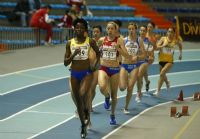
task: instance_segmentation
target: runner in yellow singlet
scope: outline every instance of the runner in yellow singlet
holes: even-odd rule
[[[160,92],[163,82],[165,81],[165,82],[168,87],[166,88],[169,88],[169,81],[166,75],[167,72],[172,68],[174,59],[174,54],[175,46],[178,45],[179,49],[179,60],[183,59],[182,58],[182,44],[180,40],[176,39],[175,34],[175,29],[173,28],[169,28],[166,36],[161,38],[157,45],[157,49],[159,50],[159,57],[160,73],[160,77],[158,81],[158,85],[156,90],[153,94],[157,96],[161,93]]]

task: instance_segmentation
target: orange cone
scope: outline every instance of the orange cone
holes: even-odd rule
[[[182,101],[184,101],[183,96],[183,91],[181,90],[177,99],[177,100]]]

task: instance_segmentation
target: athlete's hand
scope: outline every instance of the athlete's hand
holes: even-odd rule
[[[138,61],[138,57],[136,56],[131,56],[131,61],[135,63],[139,62]]]
[[[162,47],[166,47],[168,45],[168,41],[166,40],[165,40],[162,46]]]
[[[75,56],[81,52],[81,50],[82,49],[79,48],[75,49],[75,50],[73,54]]]

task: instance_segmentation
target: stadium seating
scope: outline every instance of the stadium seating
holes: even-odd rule
[[[141,16],[139,17],[135,17],[134,14],[135,8],[133,7],[124,6],[120,6],[118,0],[87,0],[88,6],[88,7],[92,12],[94,16],[92,17],[86,16],[82,17],[87,20],[90,24],[90,26],[97,25],[102,25],[104,29],[107,23],[107,22],[113,20],[118,19],[122,21],[123,23],[122,30],[121,28],[121,33],[126,34],[127,32],[127,26],[129,22],[135,22],[139,25],[145,24],[151,20],[149,18],[145,18]],[[0,14],[0,32],[3,32],[7,35],[1,35],[2,40],[0,40],[0,44],[5,43],[12,48],[15,48],[14,45],[19,46],[20,44],[24,46],[26,44],[32,46],[36,44],[35,37],[33,32],[34,32],[32,28],[24,28],[16,27],[9,23],[6,15]],[[69,9],[69,6],[66,5],[63,1],[64,0],[44,0],[46,1],[42,4],[51,4],[52,8],[52,10],[50,14],[50,17],[56,19],[60,19],[63,15],[64,14],[66,9]],[[73,35],[65,32],[67,31],[59,28],[54,28],[53,31],[53,43],[57,44],[65,42],[66,38],[66,37],[73,36]],[[11,11],[15,7],[16,3],[17,0],[8,0],[6,1],[1,1],[0,3],[0,7],[1,11]],[[44,31],[40,30],[41,39],[40,43],[43,44],[45,35]],[[157,30],[158,33],[163,33],[166,31],[164,30]]]
[[[200,17],[200,0],[143,0],[143,2],[144,2],[152,7],[157,11],[165,16],[167,19],[172,20],[174,19],[174,16],[179,16],[196,17]]]

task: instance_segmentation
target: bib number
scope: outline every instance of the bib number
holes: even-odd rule
[[[103,58],[105,60],[116,60],[116,51],[103,51],[102,59]]]
[[[173,54],[174,52],[174,50],[170,48],[166,47],[164,48],[163,49],[163,53],[168,54]]]
[[[87,49],[81,48],[80,54],[79,52],[74,58],[74,60],[84,60],[88,59],[88,53]]]

